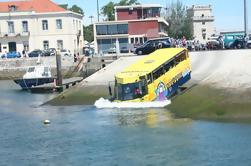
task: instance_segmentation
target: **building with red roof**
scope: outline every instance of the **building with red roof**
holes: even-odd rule
[[[65,9],[50,0],[20,0],[17,1],[0,2],[0,53],[15,51],[22,52],[22,50],[31,51],[35,49],[40,49],[42,50],[50,48],[63,49],[67,49],[73,52],[78,52],[82,50],[84,44],[82,22],[83,16],[77,13],[72,12]]]

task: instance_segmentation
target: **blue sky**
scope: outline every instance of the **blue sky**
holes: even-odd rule
[[[197,5],[206,5],[211,4],[213,8],[213,13],[216,19],[214,24],[217,30],[232,30],[234,29],[239,30],[243,29],[244,20],[243,17],[243,0],[180,0],[182,1],[184,5],[190,6],[194,4]],[[68,3],[71,7],[71,5],[75,4],[79,6],[83,9],[85,13],[84,22],[86,24],[90,24],[90,20],[89,16],[94,15],[92,16],[96,16],[96,0],[52,0],[55,2],[60,4],[62,3],[63,4]],[[139,0],[140,3],[158,3],[164,6],[166,6],[166,4],[172,4],[170,3],[177,0]],[[249,28],[251,31],[251,0],[247,0],[248,2],[249,10],[248,16]],[[109,2],[111,0],[99,0],[100,8]],[[9,1],[7,0],[0,0],[1,1]],[[113,1],[118,3],[118,0]]]
[[[197,5],[206,5],[211,4],[213,8],[213,13],[216,19],[214,24],[217,30],[224,30],[243,29],[244,20],[243,17],[243,4],[244,6],[243,0],[180,0],[182,1],[184,5],[190,6],[194,4]],[[66,3],[71,4],[69,5],[75,4],[79,5],[85,12],[85,16],[84,20],[87,24],[91,22],[89,16],[91,15],[96,16],[96,0],[73,0],[69,1],[63,0],[54,0],[54,2],[59,3]],[[158,3],[164,6],[166,6],[166,4],[171,4],[174,0],[139,0],[140,3]],[[249,19],[249,29],[251,29],[251,0],[246,0],[248,1],[249,11],[248,15]],[[99,0],[100,5],[100,9],[101,7],[109,2],[109,0]],[[117,0],[113,2],[118,2],[118,0]]]

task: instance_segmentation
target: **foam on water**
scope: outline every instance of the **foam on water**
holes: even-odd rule
[[[100,98],[100,99],[96,101],[94,105],[97,107],[95,108],[162,108],[172,103],[171,102],[170,100],[161,101],[145,102],[112,102],[106,99],[102,98]]]

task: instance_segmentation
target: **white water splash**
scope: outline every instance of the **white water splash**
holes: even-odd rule
[[[96,101],[94,105],[97,107],[95,108],[162,108],[172,103],[171,102],[170,100],[161,101],[145,102],[112,102],[106,99],[102,98],[100,98],[100,99]]]

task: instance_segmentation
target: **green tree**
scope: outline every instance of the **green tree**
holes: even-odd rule
[[[84,13],[83,9],[76,5],[73,5],[73,6],[69,8],[68,5],[69,4],[60,4],[59,6],[67,10],[74,11],[72,12],[78,13],[82,15],[84,15]]]
[[[167,10],[169,9],[169,14],[167,14],[166,19],[169,24],[168,32],[169,36],[176,38],[182,38],[184,35],[187,39],[191,39],[193,38],[192,27],[192,18],[188,13],[185,6],[183,5],[181,1],[177,0],[177,2],[171,4],[169,8],[167,8]]]
[[[101,8],[101,14],[103,14],[106,18],[107,21],[111,21],[115,20],[115,12],[114,7],[117,6],[124,6],[129,5],[138,4],[140,3],[136,0],[120,0],[120,2],[119,3],[115,3],[111,1],[107,4]]]
[[[94,40],[93,31],[93,25],[90,25],[82,27],[84,28],[84,40],[88,40],[86,41],[91,42]]]
[[[68,4],[59,4],[59,6],[67,10],[68,10]]]
[[[101,13],[105,16],[107,21],[111,21],[115,20],[115,13],[114,9],[115,3],[111,1],[110,2],[101,8]]]
[[[80,6],[74,5],[70,8],[69,9],[69,10],[75,12],[76,13],[80,13],[78,14],[84,15],[84,10],[83,12],[82,8],[78,7]]]

